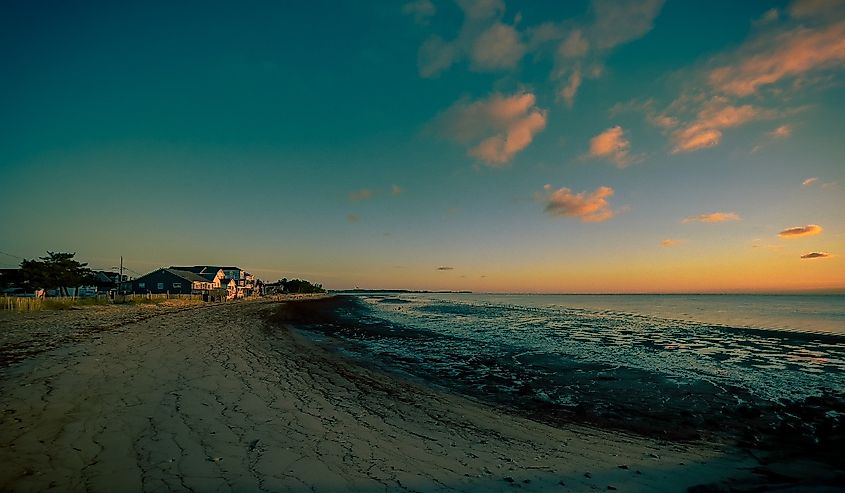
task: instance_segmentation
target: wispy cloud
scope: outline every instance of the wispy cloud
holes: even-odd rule
[[[537,25],[521,27],[519,13],[511,24],[504,21],[505,5],[502,0],[457,0],[464,17],[462,25],[454,37],[448,38],[436,33],[431,34],[422,44],[418,53],[418,66],[421,77],[435,77],[459,62],[468,61],[470,70],[485,72],[515,70],[528,53],[534,53],[533,60],[553,59],[553,68],[550,76],[556,85],[555,92],[560,100],[571,107],[584,80],[598,78],[604,73],[603,64],[609,52],[615,47],[642,37],[651,30],[664,2],[660,0],[592,0],[588,20],[568,19],[557,22],[547,21]],[[432,9],[426,4],[406,4],[406,12],[428,16]]]
[[[418,53],[418,67],[420,75],[427,78],[435,77],[459,61],[468,59],[473,70],[486,72],[513,69],[528,50],[522,40],[522,35],[514,26],[503,22],[502,17],[505,11],[504,1],[498,0],[458,0],[458,5],[464,15],[464,21],[456,37],[448,40],[434,33],[424,41]]]
[[[436,14],[436,8],[431,0],[414,0],[403,5],[402,12],[409,15],[412,15],[418,24],[428,24],[430,18]]]
[[[455,269],[454,267],[448,266],[440,266],[436,268],[436,270],[441,271],[450,271]]]
[[[459,101],[438,117],[434,123],[435,130],[443,137],[470,146],[468,153],[493,168],[507,165],[517,153],[524,149],[533,141],[534,135],[543,130],[546,124],[546,111],[535,106],[535,95],[529,92],[523,92],[509,96],[495,94],[486,99],[474,101]]]
[[[629,154],[630,146],[630,142],[626,136],[624,130],[619,126],[615,126],[608,129],[591,139],[590,143],[589,156],[591,157],[608,159],[618,167],[623,168],[631,164],[632,160]]]
[[[592,192],[584,192],[574,193],[569,188],[563,187],[556,190],[548,183],[544,188],[545,212],[555,216],[577,217],[583,222],[601,222],[611,219],[615,215],[607,199],[615,194],[613,188],[605,186],[599,187]]]
[[[823,258],[827,258],[831,256],[831,254],[826,252],[811,252],[800,256],[801,259],[810,259]]]
[[[480,71],[492,71],[513,68],[519,63],[526,51],[525,45],[521,42],[520,35],[513,26],[498,22],[485,29],[474,41],[470,53],[471,63],[473,68]]]
[[[802,186],[807,187],[812,185],[818,181],[818,177],[811,177],[806,179],[802,182]]]
[[[785,229],[777,234],[779,237],[789,239],[817,235],[823,232],[823,228],[821,226],[814,224],[792,227]]]
[[[661,241],[661,246],[668,248],[677,246],[684,242],[682,241],[684,240],[670,239],[665,239]]]
[[[360,218],[357,214],[351,213],[349,214],[347,214],[346,218],[348,222],[353,223],[357,222],[361,219]]]
[[[360,201],[367,200],[373,197],[373,192],[368,189],[361,189],[355,191],[349,192],[348,197],[349,195],[349,200],[354,201]]]
[[[792,134],[792,127],[789,125],[782,125],[767,134],[772,138],[777,139],[782,139],[790,137]]]
[[[702,214],[694,216],[690,216],[683,219],[682,223],[699,222],[703,222],[707,223],[731,221],[738,221],[742,219],[736,212],[714,212],[712,213]]]
[[[404,190],[401,186],[395,184],[391,186],[391,195],[395,195],[394,196],[402,194]]]
[[[674,141],[673,153],[689,152],[718,145],[722,141],[722,129],[738,126],[760,117],[761,112],[748,104],[739,106],[731,105],[725,97],[714,97],[703,105],[692,122],[671,134]]]
[[[733,60],[712,70],[708,76],[709,82],[717,89],[728,94],[741,97],[753,95],[761,89],[778,83],[785,80],[800,78],[812,71],[838,66],[845,62],[845,21],[840,21],[830,25],[818,28],[799,27],[785,32],[777,32],[753,40],[741,48]]]
[[[648,121],[663,132],[669,139],[672,154],[699,151],[720,145],[727,130],[757,121],[783,117],[805,108],[786,106],[799,94],[804,98],[813,86],[827,80],[827,75],[845,68],[845,3],[821,0],[793,2],[788,11],[771,9],[757,22],[748,39],[738,47],[718,54],[677,74],[676,79],[684,79],[683,87],[670,103],[661,108],[654,100],[620,105],[618,110],[642,110]],[[791,136],[793,128],[785,123],[767,135],[769,142]],[[751,146],[754,153],[765,144],[757,143]]]

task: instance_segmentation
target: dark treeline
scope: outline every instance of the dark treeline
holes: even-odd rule
[[[321,284],[313,284],[309,281],[297,279],[288,280],[287,278],[280,279],[277,284],[283,293],[298,293],[302,294],[307,293],[324,293],[325,291]]]
[[[10,275],[4,276],[3,282],[7,284],[13,284],[30,291],[41,289],[56,289],[61,290],[62,294],[67,295],[67,288],[91,284],[95,281],[95,275],[92,270],[87,267],[88,263],[81,263],[74,259],[75,253],[51,252],[47,251],[47,256],[34,260],[22,260],[19,269]]]

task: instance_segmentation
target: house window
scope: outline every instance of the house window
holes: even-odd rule
[[[139,284],[138,282],[138,287],[139,289],[143,289],[145,288],[145,284],[144,282],[140,282]]]
[[[172,285],[173,288],[181,288],[181,283],[179,282],[174,282]]]
[[[164,283],[157,283],[157,289],[160,290],[164,289]]]

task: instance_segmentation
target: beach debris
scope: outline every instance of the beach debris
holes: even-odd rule
[[[592,476],[590,472],[586,472],[584,475],[584,477],[589,478],[587,479],[592,478]]]
[[[566,486],[566,483],[562,480],[557,483],[561,486]]]
[[[609,485],[607,486],[607,490],[617,490],[617,488],[615,486]]]
[[[224,459],[221,457],[209,457],[208,460],[212,462],[217,463],[221,462]]]
[[[528,484],[532,482],[531,481],[530,479],[526,479],[522,481],[524,484]]]
[[[622,464],[624,465],[619,465],[618,467],[619,469],[628,470],[630,466]]]
[[[513,483],[515,482],[514,478],[510,476],[507,476],[503,478],[504,481],[509,483]]]
[[[656,459],[658,459],[660,458],[657,454],[653,453],[649,453],[649,457]]]

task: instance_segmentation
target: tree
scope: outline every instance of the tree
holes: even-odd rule
[[[21,281],[30,289],[60,289],[63,295],[68,295],[67,288],[93,283],[95,276],[91,269],[87,268],[88,263],[81,263],[73,259],[76,253],[48,252],[46,257],[41,257],[37,260],[23,260],[20,265],[20,271]]]
[[[325,292],[321,284],[313,284],[305,280],[295,279],[289,280],[284,278],[278,282],[282,287],[284,293],[321,293]]]

